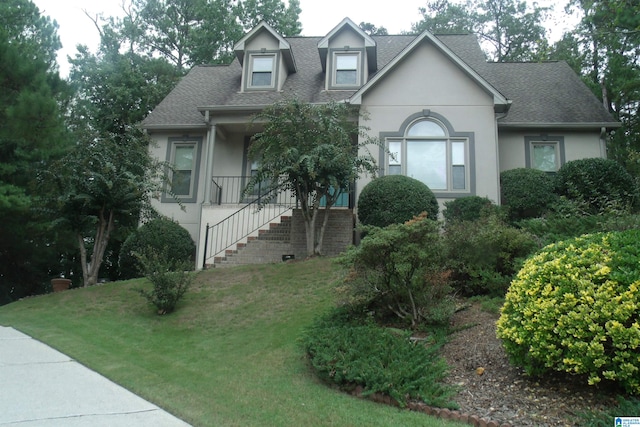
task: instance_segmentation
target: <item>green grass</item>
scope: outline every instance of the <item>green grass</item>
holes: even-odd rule
[[[335,267],[328,258],[296,263],[219,269],[201,273],[173,314],[160,317],[134,289],[149,286],[143,279],[114,283],[31,298],[0,307],[0,324],[13,327],[48,344],[195,426],[361,426],[454,426],[458,424],[348,396],[319,382],[310,371],[298,341],[304,328],[317,316],[333,305],[333,287]]]

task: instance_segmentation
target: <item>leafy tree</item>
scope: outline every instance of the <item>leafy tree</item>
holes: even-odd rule
[[[499,62],[535,60],[539,58],[540,54],[547,51],[547,44],[545,36],[545,29],[541,22],[545,19],[548,8],[541,7],[534,3],[531,7],[525,1],[511,0],[468,0],[461,4],[453,4],[446,0],[437,0],[427,4],[426,8],[420,9],[423,16],[423,20],[413,25],[413,32],[419,32],[427,29],[435,33],[454,33],[465,32],[477,34],[483,47],[492,61]]]
[[[153,212],[150,206],[150,197],[155,192],[161,191],[161,180],[162,165],[155,163],[150,156],[147,147],[147,141],[134,138],[124,141],[114,138],[104,138],[94,133],[87,133],[79,143],[75,150],[53,165],[43,176],[42,185],[51,187],[49,194],[57,194],[48,200],[48,206],[53,214],[58,218],[56,222],[73,232],[80,251],[84,287],[96,284],[107,246],[114,230],[119,226],[129,226],[138,222],[141,210],[149,215]]]
[[[132,52],[120,53],[120,43],[112,44],[108,38],[103,38],[103,45],[97,54],[91,53],[87,47],[79,46],[75,58],[71,60],[70,82],[77,88],[77,96],[73,108],[74,130],[88,126],[102,133],[122,136],[130,132],[141,132],[134,126],[143,120],[156,105],[167,95],[177,82],[180,76],[177,70],[163,59],[145,57]]]
[[[299,201],[305,224],[307,251],[308,256],[321,255],[324,232],[328,221],[330,209],[361,173],[375,174],[377,164],[369,152],[365,155],[359,154],[359,149],[366,149],[366,145],[375,142],[366,135],[366,129],[358,125],[356,112],[346,104],[333,103],[325,104],[307,104],[294,99],[281,101],[266,108],[254,118],[255,122],[264,123],[264,129],[255,135],[248,155],[260,162],[256,175],[252,177],[246,191],[252,191],[254,186],[267,182],[272,195],[291,190]],[[324,214],[318,234],[316,229],[322,201],[324,201]]]
[[[0,4],[0,26],[8,40],[20,46],[23,59],[28,59],[37,62],[43,62],[46,68],[52,71],[56,70],[56,53],[62,46],[57,31],[58,25],[47,16],[42,15],[36,5],[29,0],[3,0]]]
[[[375,25],[368,22],[362,22],[358,25],[363,31],[369,35],[388,35],[388,30],[384,27],[376,27]]]
[[[450,3],[449,0],[437,0],[427,3],[426,7],[418,8],[423,16],[422,21],[412,24],[412,33],[419,33],[428,30],[433,33],[438,34],[445,34],[468,33],[473,32],[474,26],[476,24],[474,15],[468,10],[469,4],[464,4]]]
[[[7,0],[0,3],[0,97],[0,304],[45,290],[43,285],[51,274],[59,268],[59,253],[66,250],[63,239],[57,244],[52,244],[56,236],[48,232],[46,224],[35,211],[33,180],[38,170],[63,153],[69,142],[64,123],[64,111],[69,101],[71,93],[69,86],[59,78],[55,64],[55,53],[60,47],[56,24],[47,17],[41,15],[37,7],[28,0]]]
[[[566,59],[583,78],[616,119],[622,122],[622,128],[615,131],[609,145],[609,156],[624,165],[636,176],[640,171],[640,119],[637,114],[640,103],[640,24],[640,4],[623,0],[574,0],[569,3],[568,11],[578,11],[582,16],[582,20],[575,30],[554,47],[553,59]]]
[[[240,17],[244,31],[249,30],[257,25],[263,20],[283,36],[294,36],[300,34],[302,27],[299,21],[299,15],[301,11],[299,0],[292,0],[288,1],[288,7],[282,0],[246,0],[238,2],[238,6],[241,12]]]
[[[298,19],[300,11],[299,0],[291,0],[288,6],[280,0],[131,0],[130,6],[125,9],[125,17],[117,20],[109,20],[106,25],[119,39],[128,43],[130,51],[149,56],[163,58],[181,70],[198,64],[227,63],[233,59],[232,49],[235,42],[239,40],[245,32],[263,20],[286,37],[300,34],[301,26]]]
[[[107,254],[111,255],[110,263],[116,264],[119,245],[138,224],[141,213],[150,215],[149,198],[153,190],[158,190],[162,175],[161,166],[152,161],[148,153],[148,140],[137,125],[170,90],[179,76],[175,68],[162,59],[145,57],[131,51],[121,52],[121,41],[108,25],[101,29],[101,45],[97,54],[93,54],[85,47],[79,46],[77,55],[72,61],[70,80],[77,90],[69,122],[76,144],[73,151],[49,168],[42,178],[42,187],[49,211],[57,224],[72,232],[79,249],[85,287],[97,283],[99,272]],[[107,250],[114,236],[119,244]]]

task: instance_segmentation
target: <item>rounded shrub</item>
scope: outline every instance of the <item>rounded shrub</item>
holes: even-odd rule
[[[512,361],[533,375],[551,370],[584,375],[590,385],[606,380],[616,382],[629,393],[640,394],[640,280],[640,229],[620,232],[591,234],[550,245],[526,261],[510,287],[497,326],[497,333]]]
[[[448,223],[458,221],[474,221],[479,219],[483,216],[491,213],[496,207],[491,200],[486,197],[474,196],[468,196],[445,202],[444,207],[443,216]]]
[[[613,160],[600,158],[588,158],[568,162],[562,166],[556,175],[556,192],[560,195],[580,203],[587,207],[590,212],[596,214],[611,211],[628,211],[632,206],[637,193],[635,180],[621,165]]]
[[[145,273],[139,261],[140,257],[159,257],[165,260],[171,266],[177,267],[188,263],[193,264],[195,255],[195,245],[188,231],[172,220],[165,218],[158,218],[146,223],[130,234],[121,247],[119,262],[120,276],[124,279],[140,277]]]
[[[402,175],[389,175],[376,178],[364,187],[358,199],[358,218],[362,224],[383,227],[393,224],[403,223],[426,211],[428,219],[437,220],[439,207],[435,196],[428,186],[418,180]]]
[[[502,204],[508,208],[511,219],[516,220],[537,217],[546,212],[549,206],[553,203],[556,198],[554,191],[554,181],[551,176],[544,172],[539,170],[526,168],[519,168],[501,172],[501,178]]]

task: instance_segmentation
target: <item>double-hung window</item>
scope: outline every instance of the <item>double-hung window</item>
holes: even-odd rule
[[[340,53],[335,56],[336,69],[335,72],[335,86],[356,86],[359,84],[358,73],[359,54],[355,53]]]
[[[168,161],[171,165],[170,176],[170,187],[174,197],[178,198],[184,202],[195,202],[197,194],[198,173],[199,169],[198,165],[201,141],[200,139],[187,140],[181,139],[169,140],[168,155]],[[164,197],[163,200],[168,202],[173,201],[171,197]]]
[[[269,89],[275,87],[275,71],[276,59],[275,54],[254,54],[250,56],[250,64],[248,88],[255,89]]]
[[[356,89],[362,85],[363,76],[362,59],[364,52],[347,50],[338,50],[332,52],[331,61],[331,69],[329,85],[329,89],[339,90],[348,89]]]
[[[446,127],[434,120],[427,120],[418,120],[407,127],[404,137],[387,139],[389,152],[388,169],[388,174],[402,174],[416,179],[426,184],[431,190],[441,192],[469,192],[469,143],[467,138],[458,138],[449,136]]]

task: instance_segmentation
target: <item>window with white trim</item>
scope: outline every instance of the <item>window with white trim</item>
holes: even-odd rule
[[[276,58],[275,54],[252,54],[250,57],[250,66],[247,87],[255,89],[267,89],[275,87],[275,72]]]
[[[449,136],[446,127],[434,119],[421,119],[408,126],[403,138],[387,138],[387,146],[390,153],[388,161],[388,173],[406,175],[423,182],[433,191],[444,192],[463,192],[468,191],[470,186],[469,167],[469,143],[468,138],[458,138]]]

